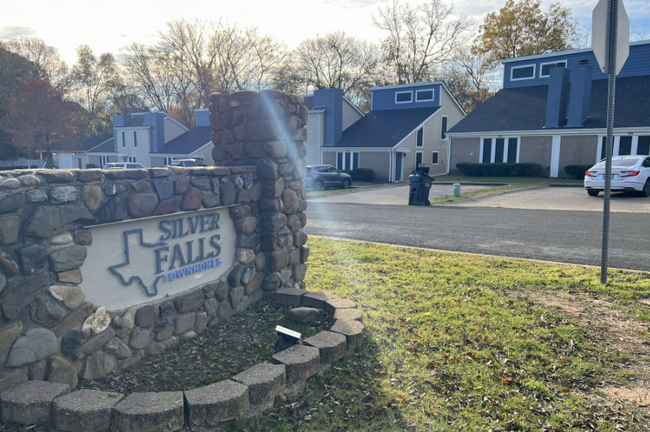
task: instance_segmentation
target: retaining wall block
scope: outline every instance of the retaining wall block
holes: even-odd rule
[[[295,307],[300,307],[302,302],[301,299],[307,292],[306,290],[291,288],[284,288],[277,290],[274,294],[274,299],[277,304]]]
[[[47,424],[51,422],[51,414],[52,402],[58,397],[70,392],[70,386],[66,384],[52,383],[44,381],[28,381],[4,391],[0,395],[0,403],[2,410],[2,414],[3,422],[11,422],[23,424]]]
[[[249,397],[251,408],[258,410],[263,410],[272,406],[276,397],[284,392],[286,385],[286,368],[284,364],[276,365],[266,362],[256,365],[233,377],[232,380],[248,386],[249,390]]]
[[[71,432],[104,432],[110,429],[113,411],[113,407],[125,397],[121,394],[84,389],[59,397],[54,400],[53,409],[53,417],[54,423],[58,431]]]
[[[332,298],[334,299],[327,300],[324,305],[324,309],[328,314],[333,315],[337,309],[357,308],[357,304],[352,301],[347,299]]]
[[[244,415],[250,409],[249,393],[249,389],[246,385],[230,380],[224,381],[184,392],[187,403],[188,417],[189,426],[215,426],[220,423],[238,418]]]
[[[339,333],[327,331],[321,331],[321,332],[311,337],[304,340],[304,344],[318,348],[320,352],[321,369],[340,359],[345,355],[347,344],[347,340],[345,336]]]
[[[121,432],[172,432],[181,429],[184,425],[184,401],[183,392],[157,392],[133,393],[113,407],[114,415],[114,426]]]
[[[359,321],[353,320],[342,320],[340,319],[335,321],[335,324],[331,327],[331,331],[343,334],[347,340],[347,347],[348,351],[352,352],[363,343],[365,332],[365,325]]]

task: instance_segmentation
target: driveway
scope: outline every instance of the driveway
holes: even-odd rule
[[[545,187],[486,196],[477,198],[445,203],[444,206],[467,207],[489,207],[519,209],[560,210],[591,211],[603,212],[603,192],[597,197],[590,197],[582,187]],[[610,211],[615,212],[642,213],[650,213],[650,198],[641,197],[629,192],[616,192],[611,195]]]
[[[320,203],[342,204],[346,203],[361,204],[390,205],[400,205],[404,206],[408,205],[409,189],[409,185],[402,185],[398,186],[386,187],[355,191],[350,193],[344,193],[312,198],[308,199],[309,202]],[[434,183],[430,189],[429,200],[450,195],[453,195],[453,185],[437,185]],[[484,189],[488,189],[494,186],[463,186],[463,192]]]

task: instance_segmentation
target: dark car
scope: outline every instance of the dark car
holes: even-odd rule
[[[314,190],[322,190],[327,189],[330,187],[341,187],[345,189],[350,188],[352,180],[350,175],[346,173],[343,173],[331,165],[313,165],[306,167],[306,175],[304,179],[307,188],[311,188]]]

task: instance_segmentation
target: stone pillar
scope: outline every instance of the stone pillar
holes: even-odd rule
[[[307,236],[302,230],[306,224],[306,189],[303,179],[305,171],[307,109],[302,104],[305,98],[273,90],[266,90],[259,92],[245,91],[233,93],[225,92],[211,94],[209,108],[211,112],[209,117],[214,147],[212,155],[216,166],[256,166],[261,196],[257,204],[249,204],[252,212],[258,212],[260,224],[253,235],[259,236],[259,251],[255,250],[258,269],[264,269],[263,289],[273,291],[282,287],[303,288],[308,254]],[[237,224],[248,210],[242,211],[235,208],[231,213]],[[249,201],[245,196],[236,196],[235,203]],[[244,188],[236,193],[244,195],[249,192]],[[256,185],[250,189],[251,193],[256,194]]]

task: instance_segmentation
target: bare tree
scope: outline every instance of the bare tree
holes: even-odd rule
[[[645,22],[642,27],[633,27],[631,30],[630,40],[633,41],[639,41],[646,40],[650,39],[650,29],[646,26]]]
[[[159,42],[153,46],[134,44],[123,49],[124,65],[129,79],[151,105],[157,109],[172,113],[183,123],[190,127],[194,109],[208,106],[211,92],[222,90],[263,89],[272,84],[274,74],[285,56],[284,46],[268,36],[260,35],[256,28],[241,29],[220,22],[200,21],[190,22],[182,19],[169,22],[165,31],[159,33]]]
[[[489,61],[489,56],[485,54],[472,52],[469,47],[461,47],[456,52],[452,61],[446,64],[439,77],[446,83],[451,92],[461,105],[466,112],[470,112],[482,103],[495,94],[501,84],[498,78],[497,70],[491,67]]]
[[[60,93],[65,96],[70,89],[71,82],[67,65],[61,58],[56,48],[45,44],[42,39],[34,37],[19,37],[21,38],[0,41],[0,46],[31,61],[35,66],[37,72],[41,78],[46,80]]]
[[[353,98],[364,93],[362,89],[374,84],[382,58],[382,53],[378,46],[349,36],[342,32],[335,32],[301,42],[292,54],[291,61],[294,65],[292,72],[288,78],[297,87],[304,91],[327,88],[341,88],[347,97]]]
[[[389,33],[384,42],[384,47],[387,53],[386,61],[394,68],[397,83],[411,83],[421,81],[428,78],[436,64],[449,61],[455,49],[465,43],[466,37],[470,31],[475,25],[474,21],[463,16],[454,19],[454,8],[440,0],[432,0],[419,6],[413,6],[408,3],[403,4],[398,0],[393,0],[392,6],[387,6],[379,9],[377,17],[373,17],[374,25]]]
[[[163,59],[165,55],[154,48],[148,47],[141,44],[135,43],[126,47],[121,50],[122,57],[122,61],[125,71],[126,79],[136,90],[147,104],[155,110],[168,112],[173,106],[175,99],[172,71],[165,66],[169,63]]]

